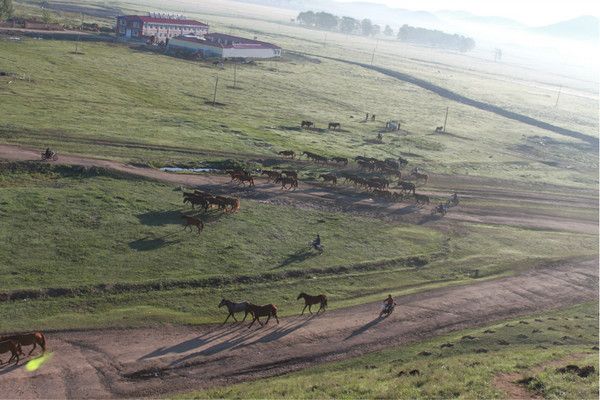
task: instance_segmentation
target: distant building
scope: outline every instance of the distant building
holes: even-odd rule
[[[237,58],[272,58],[281,56],[281,48],[273,44],[256,40],[219,33],[210,33],[201,37],[189,35],[184,35],[173,38],[169,40],[167,49],[170,51],[188,51],[202,57]]]
[[[193,20],[187,19],[182,16],[175,16],[173,15],[152,13],[147,16],[131,15],[117,17],[116,33],[119,38],[138,40],[152,40],[157,43],[164,42],[173,37],[184,35],[196,35],[200,36],[208,33],[209,25]]]

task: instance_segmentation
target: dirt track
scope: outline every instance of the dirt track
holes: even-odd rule
[[[370,197],[347,186],[329,187],[325,185],[302,182],[298,191],[281,191],[277,185],[269,184],[263,179],[256,179],[256,189],[245,189],[229,183],[229,177],[224,175],[194,174],[174,174],[154,169],[134,166],[114,161],[73,155],[61,154],[58,163],[70,165],[97,166],[133,175],[189,187],[196,186],[218,193],[232,193],[237,196],[275,204],[283,204],[334,211],[354,212],[385,219],[418,224],[441,223],[450,220],[557,230],[598,234],[597,221],[579,217],[564,217],[560,215],[560,208],[596,209],[598,200],[593,191],[573,190],[569,193],[562,191],[540,191],[534,188],[484,178],[468,177],[433,176],[422,193],[446,197],[455,190],[465,199],[502,201],[512,208],[501,208],[497,204],[487,207],[457,207],[443,219],[429,216],[431,207],[419,208],[408,202],[394,203]],[[39,151],[12,145],[0,145],[0,160],[39,160]],[[554,207],[552,212],[534,206],[540,204]],[[503,185],[510,185],[510,189],[502,189]]]
[[[278,325],[271,321],[267,327],[247,329],[248,323],[191,327],[169,326],[138,329],[60,332],[48,334],[48,342],[54,357],[37,372],[29,373],[21,366],[0,368],[0,396],[14,398],[70,398],[149,397],[231,383],[298,370],[322,362],[342,359],[389,347],[423,339],[458,329],[477,326],[512,317],[597,299],[598,277],[598,260],[588,260],[540,267],[519,276],[475,283],[467,286],[444,288],[397,299],[399,306],[388,319],[378,319],[379,302],[328,312],[319,316],[299,316],[282,319]]]

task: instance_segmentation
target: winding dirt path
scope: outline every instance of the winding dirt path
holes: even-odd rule
[[[49,347],[55,356],[36,372],[29,373],[21,366],[0,368],[0,397],[17,398],[77,398],[150,397],[232,383],[290,372],[323,362],[343,359],[469,327],[479,326],[495,321],[592,300],[598,298],[598,259],[542,266],[521,275],[410,295],[397,299],[399,305],[393,314],[385,319],[378,319],[379,303],[372,303],[328,312],[318,316],[298,316],[281,319],[279,325],[272,321],[265,327],[247,329],[248,324],[207,325],[193,327],[167,326],[139,329],[56,332],[47,334]]]
[[[201,187],[212,192],[230,194],[267,203],[335,211],[352,212],[388,220],[419,224],[444,224],[446,220],[462,221],[540,229],[547,229],[594,234],[598,233],[597,218],[573,215],[566,217],[561,215],[561,209],[579,209],[598,210],[598,196],[591,190],[574,189],[568,193],[555,188],[541,191],[524,185],[477,177],[433,175],[425,189],[419,192],[445,198],[456,190],[463,199],[493,201],[487,206],[483,205],[453,208],[444,218],[430,216],[431,206],[420,208],[409,202],[390,202],[357,191],[351,187],[342,185],[333,188],[326,185],[301,182],[299,190],[283,192],[278,185],[271,184],[260,178],[256,178],[256,188],[248,189],[231,184],[228,176],[215,174],[177,174],[144,167],[139,167],[110,160],[67,154],[60,154],[59,164],[101,167],[131,175],[189,187]],[[0,159],[16,161],[39,161],[39,151],[19,146],[0,144]],[[507,208],[499,207],[499,203],[505,203]],[[547,208],[538,208],[541,203]]]

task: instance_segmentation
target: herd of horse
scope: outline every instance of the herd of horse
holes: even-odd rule
[[[21,356],[25,355],[22,350],[22,346],[33,346],[28,355],[31,355],[38,345],[41,347],[43,354],[46,350],[46,342],[44,334],[40,332],[31,332],[0,337],[0,355],[6,353],[10,352],[11,356],[6,363],[7,364],[14,360],[16,365],[19,361]],[[0,365],[4,364],[0,358]]]
[[[235,316],[238,313],[245,313],[242,322],[244,322],[249,314],[252,318],[252,322],[248,327],[249,329],[256,322],[258,322],[260,326],[266,325],[273,316],[279,325],[277,313],[277,308],[275,304],[257,305],[246,301],[234,302],[226,299],[222,299],[218,306],[220,308],[224,306],[228,309],[228,315],[223,323],[226,323],[231,316],[234,320],[234,321],[239,322]],[[298,295],[297,300],[304,299],[305,304],[300,315],[303,315],[307,307],[310,313],[312,314],[311,306],[320,304],[317,314],[322,311],[324,312],[327,306],[327,297],[323,293],[315,296],[309,295],[303,292]],[[268,317],[264,324],[260,321],[260,317]]]
[[[302,122],[301,120],[301,128],[303,129],[307,129],[316,128],[315,122],[307,120],[303,120]],[[328,125],[328,129],[331,130],[338,130],[341,128],[341,124],[338,122],[329,122]]]
[[[207,211],[211,208],[215,208],[226,213],[236,213],[240,208],[240,201],[238,198],[223,196],[213,195],[209,193],[197,190],[193,192],[183,192],[183,203],[191,205],[193,209],[198,206],[205,211]],[[195,227],[199,235],[204,230],[204,224],[202,220],[196,217],[185,214],[182,214],[181,217],[184,221],[184,231],[189,227],[191,231]]]

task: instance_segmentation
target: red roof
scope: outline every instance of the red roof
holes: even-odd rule
[[[163,18],[159,18],[147,16],[128,15],[123,18],[130,19],[137,19],[143,22],[154,23],[159,23],[181,25],[188,25],[203,26],[208,27],[208,25],[204,23],[198,21],[187,19]]]

